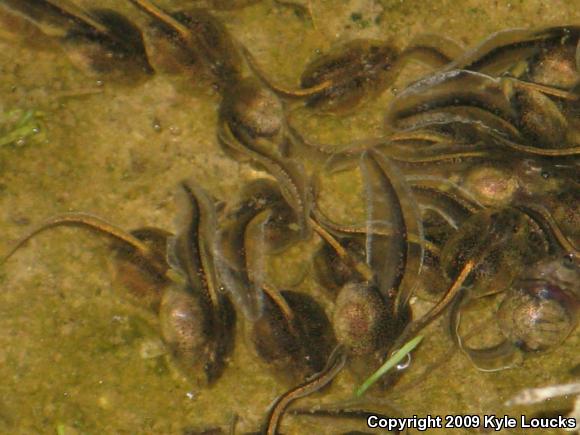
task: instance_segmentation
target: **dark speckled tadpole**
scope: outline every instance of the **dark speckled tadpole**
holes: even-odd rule
[[[401,314],[407,309],[407,305],[415,287],[422,265],[424,248],[423,243],[423,231],[420,212],[412,192],[404,178],[387,158],[374,149],[363,154],[360,164],[366,187],[367,203],[367,225],[369,229],[367,239],[367,261],[374,272],[376,281],[383,297],[394,302],[394,310],[396,314]],[[372,229],[382,222],[392,225],[393,231],[388,236]],[[412,243],[409,234],[416,235],[418,243]]]
[[[471,279],[466,286],[469,290],[458,295],[451,305],[450,322],[450,332],[456,344],[469,358],[478,369],[485,371],[494,371],[512,367],[521,362],[522,354],[517,350],[540,351],[558,345],[571,333],[578,321],[579,294],[578,283],[578,251],[565,237],[549,215],[535,206],[522,206],[484,214],[493,220],[482,233],[482,223],[476,224],[477,234],[486,234],[487,240],[475,249],[479,250],[479,254],[473,254],[473,242],[465,240],[471,246],[457,257],[467,255],[472,257],[463,264],[472,263],[475,280]],[[462,308],[471,298],[479,296],[473,288],[482,287],[482,282],[494,292],[506,293],[497,312],[498,323],[506,339],[497,345],[476,349],[464,344],[459,329]],[[559,252],[559,258],[550,258],[550,251]],[[481,220],[477,214],[471,220]],[[505,228],[512,228],[508,235]],[[498,271],[498,264],[505,269]]]
[[[523,59],[535,59],[539,61],[530,71],[532,76],[539,73],[539,69],[549,68],[553,66],[550,61],[546,62],[559,47],[569,45],[573,47],[577,43],[580,32],[580,26],[557,26],[540,29],[513,29],[501,31],[493,34],[473,48],[468,50],[448,65],[447,69],[463,69],[482,72],[487,74],[500,75],[508,70]],[[572,56],[569,61],[574,61]],[[554,84],[550,82],[544,84]]]
[[[185,274],[187,285],[184,289],[166,293],[167,297],[162,303],[161,322],[166,340],[174,344],[174,351],[184,368],[189,369],[202,365],[209,383],[214,382],[222,373],[225,367],[225,360],[232,351],[234,342],[233,332],[235,324],[235,311],[227,295],[218,291],[219,287],[213,257],[217,221],[214,207],[207,195],[199,188],[190,183],[181,183],[187,201],[186,210],[182,219],[170,253],[178,269]]]
[[[516,121],[516,111],[512,108],[501,87],[499,79],[477,72],[462,70],[452,70],[433,74],[411,85],[398,95],[389,108],[387,119],[387,123],[394,128],[402,129],[415,128],[419,126],[439,122],[435,115],[444,111],[452,114],[466,122],[473,119],[480,120],[482,110],[490,113],[489,123],[504,134],[519,137],[514,125]]]
[[[411,189],[404,178],[387,158],[381,155],[379,151],[372,149],[363,153],[360,163],[367,199],[367,217],[365,230],[333,224],[321,212],[315,211],[314,228],[329,245],[326,253],[321,253],[322,259],[318,256],[318,269],[328,268],[337,275],[330,277],[318,270],[319,280],[330,282],[338,290],[333,317],[333,325],[338,342],[344,346],[349,354],[354,356],[382,358],[381,353],[390,347],[409,319],[409,300],[414,290],[423,263],[424,239],[420,213]],[[366,246],[362,250],[361,237],[366,237]],[[362,256],[366,256],[366,264],[361,264]],[[326,259],[329,250],[333,259]],[[439,251],[433,246],[431,251]]]
[[[86,227],[90,229],[104,234],[130,247],[141,257],[146,260],[152,271],[160,276],[165,276],[169,267],[165,260],[165,254],[155,249],[136,236],[123,230],[96,216],[90,214],[78,212],[73,212],[56,215],[50,218],[31,230],[19,240],[1,260],[0,265],[5,263],[14,253],[32,238],[41,232],[59,226],[77,226]]]
[[[487,142],[520,152],[546,156],[563,156],[580,154],[580,150],[575,123],[577,116],[573,114],[579,97],[573,93],[549,86],[525,82],[511,77],[496,77],[468,70],[441,71],[422,79],[408,87],[395,98],[390,107],[386,119],[387,127],[402,130],[415,130],[427,127],[433,129],[441,125],[461,124],[467,127],[477,128],[488,137]]]
[[[230,83],[238,81],[241,77],[241,57],[230,34],[220,21],[204,9],[193,9],[175,14],[171,14],[148,0],[128,0],[151,16],[161,25],[165,27],[177,45],[179,45],[194,58],[203,64],[207,71],[213,76],[222,88]]]
[[[248,185],[242,194],[241,200],[225,213],[220,226],[216,248],[216,264],[220,279],[250,322],[250,336],[259,357],[271,366],[279,374],[283,374],[286,379],[297,380],[321,369],[334,343],[330,323],[320,305],[309,295],[291,291],[279,291],[267,284],[264,271],[266,259],[272,242],[276,245],[280,242],[278,234],[282,233],[282,239],[287,238],[285,227],[278,227],[289,210],[275,183],[266,179],[258,179]]]
[[[206,11],[202,10],[189,11],[184,15],[173,16],[147,0],[129,0],[152,16],[173,33],[176,42],[201,62],[217,81],[223,94],[218,131],[218,138],[223,146],[237,157],[254,162],[274,176],[280,184],[282,192],[288,203],[295,212],[297,221],[306,237],[309,233],[307,221],[310,206],[309,193],[301,163],[281,158],[276,151],[271,149],[283,132],[284,118],[282,103],[272,91],[263,86],[259,80],[253,77],[242,77],[241,68],[241,59],[237,44],[224,26]]]
[[[557,258],[547,258],[523,270],[518,279],[505,290],[506,294],[497,311],[498,324],[504,338],[499,344],[481,348],[473,348],[464,343],[459,330],[462,306],[469,298],[459,296],[452,305],[450,315],[449,331],[456,344],[480,371],[495,371],[513,367],[522,361],[523,352],[538,352],[555,347],[563,342],[577,326],[580,307],[579,272],[578,263],[566,264],[567,259]]]
[[[218,292],[213,265],[213,239],[215,232],[215,217],[213,207],[204,193],[183,183],[188,201],[186,217],[173,241],[169,254],[171,265],[166,262],[166,241],[171,234],[155,228],[145,228],[129,233],[100,218],[84,213],[68,213],[54,216],[32,230],[18,241],[0,263],[5,263],[17,250],[38,233],[57,226],[81,226],[107,235],[116,241],[117,258],[115,262],[117,277],[135,295],[145,299],[154,310],[158,309],[163,337],[181,366],[194,377],[200,373],[196,370],[202,366],[208,383],[216,381],[225,368],[225,359],[233,349],[233,330],[235,323],[235,312],[227,296]],[[182,286],[171,282],[168,273],[170,267],[175,267],[185,275],[186,283]]]
[[[86,73],[111,75],[115,78],[128,83],[136,83],[135,79],[149,76],[154,72],[148,61],[141,32],[136,26],[116,11],[105,9],[97,9],[85,10],[65,0],[4,0],[5,7],[16,10],[27,17],[48,35],[56,35],[62,39],[64,49],[72,62]]]
[[[329,320],[321,307],[313,297],[307,294],[294,291],[278,291],[266,285],[264,289],[265,294],[264,303],[264,312],[258,320],[252,323],[252,335],[251,339],[260,358],[271,366],[278,375],[283,375],[284,380],[294,382],[302,380],[323,369],[324,365],[336,343],[334,338]]]
[[[334,113],[339,113],[352,110],[365,100],[381,93],[395,80],[401,65],[398,61],[399,51],[389,43],[377,40],[359,39],[343,44],[314,60],[307,66],[301,77],[301,84],[303,88],[309,88],[329,82],[331,84],[325,87],[307,99],[307,105],[322,110]]]
[[[374,149],[363,153],[360,164],[366,189],[367,207],[366,250],[367,268],[358,267],[356,258],[350,259],[342,246],[330,236],[325,237],[348,267],[354,268],[338,292],[333,315],[333,325],[338,342],[345,346],[347,352],[354,357],[373,358],[381,359],[384,353],[400,333],[409,320],[410,312],[408,304],[415,287],[422,264],[424,242],[419,211],[409,186],[388,160]]]
[[[311,94],[306,101],[308,106],[331,113],[344,113],[352,111],[365,101],[375,98],[393,84],[400,72],[409,61],[418,61],[437,68],[447,64],[460,55],[462,49],[451,40],[433,35],[421,35],[412,41],[404,50],[400,50],[391,42],[368,39],[356,39],[335,47],[311,61],[306,67],[301,77],[301,87],[313,89],[317,86],[321,86],[320,90]]]
[[[114,253],[113,259],[114,279],[119,284],[133,296],[133,301],[158,313],[163,293],[170,283],[167,273],[170,267],[166,260],[166,247],[167,241],[171,234],[163,230],[152,227],[141,228],[128,232],[96,216],[79,212],[71,212],[53,216],[31,230],[18,241],[4,257],[0,259],[0,266],[4,264],[13,254],[38,234],[52,228],[63,226],[83,227],[109,237],[114,241],[113,247]]]

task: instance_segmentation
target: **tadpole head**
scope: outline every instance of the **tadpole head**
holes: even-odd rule
[[[562,45],[546,50],[542,50],[533,58],[529,61],[527,79],[532,82],[548,86],[552,86],[563,89],[570,89],[577,85],[579,81],[579,74],[580,52],[580,41],[577,37],[562,38]]]
[[[368,355],[384,347],[395,324],[391,310],[376,287],[364,282],[360,283],[349,283],[342,287],[338,295],[335,305],[333,317],[333,326],[338,342],[344,345],[353,355]]]
[[[208,311],[198,295],[190,287],[180,288],[176,286],[166,290],[163,295],[159,313],[162,336],[172,355],[181,369],[194,379],[199,379],[207,360],[208,348],[211,342],[210,326],[211,322],[211,315]]]
[[[247,135],[253,138],[272,138],[281,131],[284,120],[283,108],[280,99],[257,79],[252,77],[235,82],[226,89],[221,108],[221,116],[226,119],[234,135]]]
[[[260,358],[271,366],[278,374],[282,374],[293,381],[302,380],[307,377],[322,370],[336,342],[335,341],[330,322],[321,306],[309,295],[293,291],[281,291],[278,297],[273,298],[268,293],[264,301],[264,311],[261,317],[253,323],[251,339]]]
[[[511,342],[525,351],[534,352],[549,350],[559,345],[570,335],[577,325],[580,311],[580,269],[577,264],[568,264],[567,259],[547,259],[525,269],[509,290],[505,298],[498,309],[498,321],[501,331]]]
[[[441,263],[444,272],[449,279],[453,280],[468,260],[472,259],[476,262],[474,269],[465,282],[465,286],[470,288],[474,296],[479,297],[499,292],[508,287],[523,267],[545,255],[547,248],[542,235],[537,227],[528,216],[511,207],[501,209],[486,209],[470,217],[447,242],[442,250]]]

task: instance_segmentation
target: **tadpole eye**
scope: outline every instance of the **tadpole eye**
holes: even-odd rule
[[[565,268],[572,269],[574,266],[575,256],[573,253],[569,253],[563,257],[563,264]]]

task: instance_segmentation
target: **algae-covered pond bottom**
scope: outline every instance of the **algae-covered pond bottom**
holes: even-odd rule
[[[257,430],[271,401],[291,386],[256,359],[243,327],[238,328],[235,352],[222,378],[209,390],[178,374],[163,352],[156,318],[127,299],[112,280],[109,245],[104,239],[77,228],[60,228],[40,234],[0,268],[0,434],[134,434],[138,433],[181,434],[185,429],[226,428],[236,415],[240,433]],[[0,111],[33,110],[40,113],[43,140],[0,146],[0,254],[33,225],[54,214],[70,211],[90,212],[127,229],[150,226],[172,230],[178,213],[175,198],[179,181],[191,179],[222,201],[234,197],[257,170],[226,155],[215,140],[219,94],[204,80],[157,75],[141,83],[122,85],[86,76],[74,68],[59,48],[0,39]],[[580,23],[579,2],[530,0],[487,2],[472,0],[395,1],[387,0],[311,0],[313,23],[296,16],[295,12],[266,0],[242,9],[215,13],[239,41],[247,46],[267,72],[281,82],[295,87],[302,68],[315,53],[329,48],[335,41],[366,37],[394,40],[402,46],[420,32],[443,35],[470,46],[490,33],[509,28]],[[455,353],[441,321],[428,328],[425,341],[413,357],[413,364],[393,390],[371,392],[380,399],[372,407],[404,416],[489,415],[560,415],[572,409],[571,396],[534,406],[505,408],[504,402],[524,388],[570,382],[578,378],[580,335],[578,330],[556,351],[529,357],[516,369],[488,373],[476,370],[460,352]],[[354,138],[371,136],[381,131],[385,107],[393,94],[391,90],[348,117],[311,116],[301,111],[297,117],[309,134],[323,142],[346,143]],[[364,215],[361,203],[345,180],[325,201],[337,221]],[[338,433],[351,429],[348,422],[289,416],[284,419],[283,433]],[[363,379],[347,369],[330,388],[304,401],[304,405],[349,399]],[[311,259],[294,251],[288,270],[279,274],[281,283],[292,283]],[[141,20],[139,13],[126,2],[104,0],[97,3]],[[313,279],[307,277],[300,288],[325,300]],[[190,1],[159,2],[170,8],[185,7]],[[413,66],[393,87],[412,80]],[[428,304],[417,300],[413,310],[424,312]],[[498,433],[523,433],[521,429],[505,429]],[[471,433],[463,428],[443,433]],[[77,1],[86,7],[96,2]],[[558,430],[547,430],[541,433],[563,433]],[[359,422],[353,429],[366,430]]]

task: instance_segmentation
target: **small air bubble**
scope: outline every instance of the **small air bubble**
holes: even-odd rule
[[[406,370],[410,365],[412,360],[410,354],[407,354],[404,360],[397,364],[396,369],[399,370]]]
[[[162,128],[160,120],[158,118],[154,118],[152,122],[152,127],[155,132],[161,132],[162,130]]]

